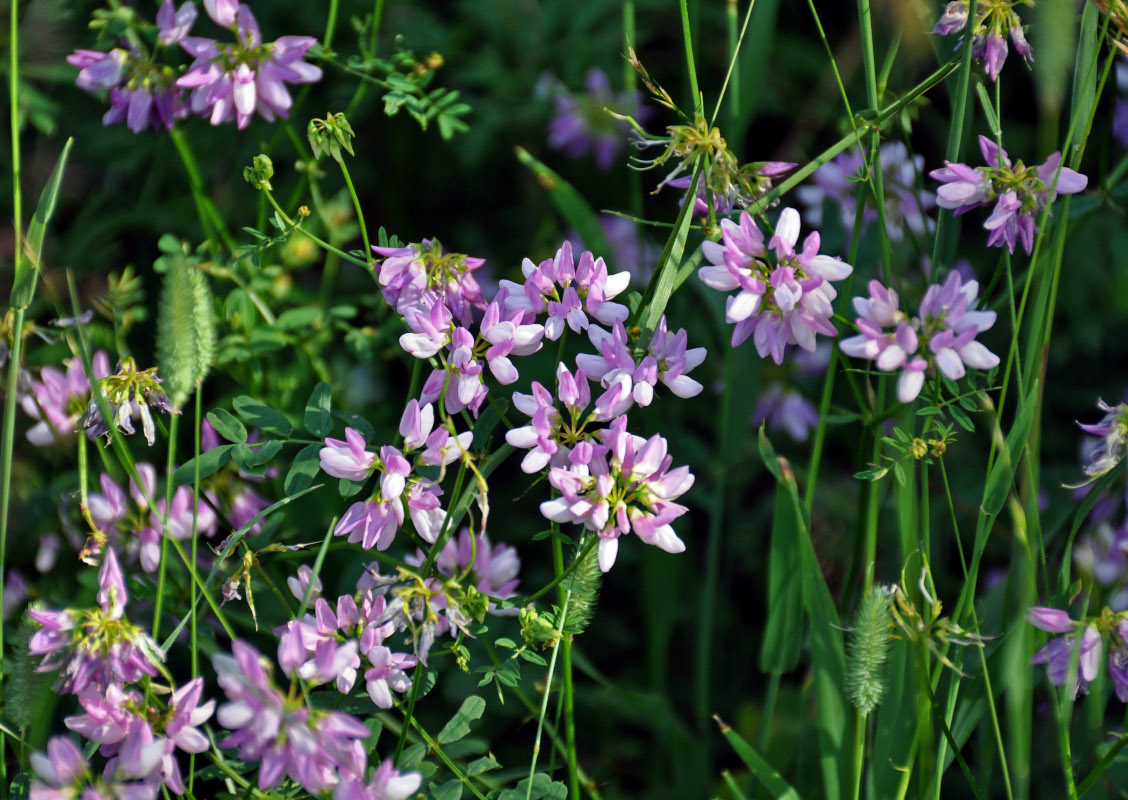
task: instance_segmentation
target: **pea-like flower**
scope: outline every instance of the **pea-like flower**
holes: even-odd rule
[[[727,219],[721,222],[722,242],[706,241],[703,245],[704,256],[713,265],[699,269],[699,277],[707,286],[722,291],[738,291],[726,301],[726,320],[735,325],[731,343],[735,348],[753,335],[758,354],[781,365],[787,345],[796,344],[808,351],[815,351],[817,333],[834,337],[838,332],[830,320],[833,314],[831,302],[838,295],[830,282],[842,280],[852,272],[852,267],[839,259],[819,254],[820,236],[814,231],[804,239],[801,250],[795,250],[800,230],[800,216],[793,208],[785,208],[781,214],[774,234],[766,246],[763,234],[750,214],[743,212],[739,224]]]
[[[1018,4],[1033,5],[1032,0],[979,0],[976,7],[976,16],[970,27],[972,45],[972,57],[983,64],[992,81],[996,81],[1008,54],[1007,38],[1008,34],[1016,52],[1029,63],[1033,61],[1032,50],[1025,37],[1021,20],[1013,8]],[[968,30],[969,6],[968,0],[954,0],[948,3],[943,14],[937,22],[932,32],[937,35],[945,36]],[[961,47],[966,40],[966,32]]]

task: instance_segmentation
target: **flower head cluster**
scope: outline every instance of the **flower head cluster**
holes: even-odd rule
[[[335,682],[337,690],[346,695],[352,692],[363,663],[369,666],[362,674],[369,696],[381,709],[393,706],[392,691],[403,693],[411,689],[411,680],[407,672],[417,663],[413,656],[392,651],[386,641],[398,628],[389,612],[383,587],[374,587],[363,576],[356,594],[339,596],[334,609],[325,598],[312,595],[314,612],[274,630],[279,637],[278,658],[284,672],[297,676],[308,683],[319,684]],[[291,588],[300,599],[305,599],[300,577]]]
[[[123,688],[112,684],[104,690],[93,686],[88,687],[77,696],[84,713],[65,718],[67,727],[99,745],[102,755],[109,757],[105,773],[120,779],[139,780],[155,793],[162,784],[176,794],[183,794],[185,789],[175,750],[191,754],[202,753],[209,748],[209,739],[197,728],[211,717],[215,706],[214,699],[200,704],[203,687],[203,678],[196,678],[172,693],[165,709],[150,704],[140,692]]]
[[[530,321],[547,312],[543,335],[553,341],[558,340],[567,326],[577,333],[588,328],[590,316],[604,325],[625,321],[629,314],[627,307],[611,301],[627,289],[631,275],[625,271],[610,275],[603,259],[587,251],[582,252],[577,263],[573,256],[572,244],[566,241],[552,259],[546,259],[538,265],[526,257],[521,268],[525,278],[524,284],[502,279],[499,284],[506,293],[502,297],[507,312],[523,311]]]
[[[503,288],[487,307],[476,334],[467,326],[456,325],[449,310],[439,302],[409,308],[405,318],[412,332],[400,336],[400,345],[415,357],[425,359],[440,354],[441,366],[433,370],[423,386],[420,401],[429,404],[442,398],[447,412],[453,414],[468,408],[475,416],[488,395],[484,367],[503,385],[513,384],[520,376],[510,357],[530,355],[541,348],[545,327],[525,321],[533,316],[520,308],[505,310],[508,292]]]
[[[979,0],[976,7],[976,16],[971,25],[972,47],[972,57],[983,64],[992,80],[996,80],[1008,54],[1007,38],[1008,34],[1015,49],[1028,63],[1033,61],[1032,51],[1025,37],[1021,20],[1013,8],[1017,5],[1033,5],[1033,0]],[[969,0],[954,0],[946,5],[944,12],[933,29],[933,34],[945,36],[968,29]]]
[[[731,345],[737,347],[752,335],[759,354],[781,364],[787,344],[796,344],[808,351],[815,350],[817,333],[832,336],[838,332],[830,321],[833,314],[831,302],[838,294],[830,282],[842,280],[852,272],[852,267],[839,259],[819,254],[820,238],[816,231],[804,238],[801,250],[796,251],[800,228],[800,214],[790,207],[782,211],[774,234],[765,247],[764,236],[749,213],[742,213],[739,224],[729,220],[722,220],[722,243],[706,241],[703,246],[704,255],[712,265],[699,270],[700,279],[709,287],[722,291],[738,290],[726,302],[726,320],[735,324]]]
[[[718,218],[730,216],[735,210],[743,209],[772,190],[774,180],[796,168],[796,162],[764,161],[739,165],[732,174],[722,170],[712,169],[703,176],[704,180],[699,179],[694,197],[693,215],[707,218],[709,212],[709,197],[712,196],[714,216]],[[683,176],[664,182],[664,186],[684,190],[690,187],[692,176]]]
[[[402,247],[371,247],[377,254],[383,257],[378,277],[385,298],[401,316],[414,306],[433,307],[436,302],[446,307],[459,323],[469,326],[473,309],[483,310],[487,307],[481,289],[473,273],[485,263],[484,259],[457,253],[444,253],[438,239],[424,239],[423,242]]]
[[[401,418],[400,432],[404,439],[404,450],[388,445],[381,447],[378,454],[367,451],[363,435],[347,427],[345,440],[327,438],[320,454],[321,469],[333,477],[362,482],[374,471],[381,473],[379,490],[368,500],[353,504],[337,524],[334,535],[349,535],[349,542],[360,542],[367,549],[385,550],[393,541],[405,518],[404,499],[417,533],[427,541],[433,542],[445,516],[438,500],[441,490],[434,481],[418,476],[418,466],[445,466],[460,458],[471,446],[472,433],[453,434],[441,425],[434,427],[434,406],[411,400]],[[420,449],[413,464],[406,455]]]
[[[224,689],[229,701],[217,710],[217,721],[233,732],[218,744],[222,747],[238,748],[240,759],[245,762],[259,762],[258,787],[265,790],[276,787],[287,775],[311,793],[319,794],[337,786],[343,779],[364,781],[367,765],[366,751],[360,742],[371,733],[359,720],[346,713],[309,708],[302,699],[285,695],[274,685],[269,664],[251,645],[237,639],[232,646],[232,656],[218,654],[212,659],[220,687]]]
[[[1084,473],[1091,479],[1097,478],[1113,469],[1124,457],[1128,449],[1128,404],[1120,403],[1111,407],[1102,400],[1098,400],[1098,407],[1106,413],[1100,422],[1079,425],[1087,433],[1100,439],[1097,445],[1090,450],[1087,461],[1083,468]]]
[[[685,546],[669,524],[689,510],[673,501],[693,486],[694,478],[685,465],[671,470],[672,458],[667,452],[667,441],[658,434],[646,439],[626,432],[627,418],[620,415],[602,434],[605,451],[592,458],[589,463],[551,468],[549,482],[562,496],[541,504],[541,513],[551,521],[582,524],[599,535],[598,560],[601,571],[607,572],[616,560],[619,536],[633,532],[644,541],[672,553],[684,552]]]
[[[931,171],[930,176],[945,184],[938,189],[938,205],[959,215],[978,207],[994,203],[994,210],[983,225],[989,231],[988,246],[1006,246],[1013,253],[1017,242],[1021,241],[1028,255],[1032,250],[1036,230],[1035,217],[1060,194],[1073,194],[1083,191],[1087,185],[1087,177],[1062,165],[1060,152],[1055,152],[1039,167],[1027,167],[1020,161],[1012,164],[1007,153],[989,138],[979,135],[979,145],[987,166],[973,168],[961,163],[945,162],[947,167]]]
[[[90,400],[91,386],[82,363],[79,359],[73,357],[66,365],[65,372],[53,367],[44,367],[40,372],[39,379],[29,378],[20,396],[21,407],[33,419],[38,420],[26,433],[28,441],[39,447],[48,446],[71,435],[76,429],[78,422],[86,412]],[[110,374],[109,358],[105,351],[99,350],[93,355],[92,366],[96,380],[103,378]]]
[[[924,160],[922,155],[911,155],[903,142],[887,142],[882,144],[879,152],[885,200],[884,216],[886,232],[890,241],[902,241],[906,228],[916,236],[923,236],[931,231],[936,224],[927,214],[936,204],[935,195],[918,187],[923,172]],[[819,168],[813,175],[814,185],[798,187],[797,195],[805,207],[805,215],[812,226],[821,227],[825,203],[839,209],[842,226],[850,232],[855,226],[857,207],[856,176],[865,175],[865,158],[860,148],[844,152]],[[876,222],[879,218],[876,208],[866,207],[863,216],[864,223]]]
[[[577,355],[577,362],[590,380],[598,381],[605,391],[595,404],[595,418],[605,421],[624,413],[635,403],[644,407],[652,402],[655,387],[660,382],[676,395],[683,398],[696,397],[702,390],[702,385],[686,374],[704,361],[706,348],[687,348],[688,338],[685,328],[670,334],[663,315],[645,351],[637,353],[623,322],[616,322],[610,332],[596,326],[589,327],[589,338],[599,353]]]
[[[519,580],[520,560],[514,548],[501,543],[493,544],[485,532],[473,535],[467,527],[463,527],[456,538],[448,540],[435,563],[440,572],[447,577],[458,577],[472,583],[480,593],[501,599],[514,597]],[[419,567],[424,561],[426,556],[420,550],[405,559],[408,564]]]
[[[783,429],[796,442],[806,442],[810,429],[817,426],[819,419],[818,412],[814,405],[795,389],[787,388],[781,382],[772,382],[761,394],[753,413],[753,425],[757,427],[766,422],[769,428]]]
[[[570,93],[561,86],[553,97],[555,114],[548,127],[548,144],[550,148],[561,150],[570,158],[577,159],[592,153],[600,170],[608,170],[624,148],[630,135],[629,125],[620,119],[610,115],[606,109],[615,108],[622,112],[645,120],[650,111],[640,107],[640,98],[637,92],[614,93],[606,73],[593,67],[587,74],[584,93]]]
[[[135,433],[132,421],[134,413],[140,416],[146,441],[150,446],[155,443],[156,432],[149,406],[160,412],[171,414],[180,412],[173,409],[168,397],[160,387],[161,381],[154,367],[139,371],[131,356],[120,363],[117,372],[100,379],[100,385],[105,403],[111,413],[109,422],[103,417],[100,404],[92,398],[81,423],[91,441],[101,434],[111,439],[110,425],[129,435]]]
[[[1073,621],[1065,610],[1046,607],[1033,607],[1028,610],[1027,621],[1042,631],[1062,635],[1049,641],[1030,658],[1032,664],[1046,664],[1047,677],[1053,685],[1070,687],[1072,697],[1076,698],[1078,692],[1087,692],[1088,685],[1097,677],[1106,642],[1108,647],[1108,669],[1117,697],[1123,702],[1128,702],[1128,612],[1115,613],[1106,608],[1099,616],[1081,621]],[[1071,666],[1075,663],[1077,672],[1071,675]]]
[[[98,607],[91,609],[70,609],[59,611],[30,609],[28,613],[42,627],[31,636],[28,645],[30,654],[44,657],[38,672],[60,670],[56,688],[63,693],[79,693],[88,687],[102,690],[114,683],[134,683],[144,675],[157,675],[156,665],[164,658],[159,648],[141,627],[131,624],[124,616],[127,594],[123,575],[114,549],[106,549],[98,576]]]
[[[322,70],[302,59],[317,40],[308,36],[284,36],[271,43],[264,43],[258,24],[248,6],[235,0],[210,0],[204,4],[206,11],[217,24],[231,31],[237,40],[233,43],[222,43],[211,39],[185,36],[179,39],[180,45],[194,60],[186,73],[176,80],[177,86],[191,91],[190,106],[193,113],[209,118],[213,126],[235,120],[239,129],[245,128],[255,112],[270,122],[277,117],[287,118],[293,102],[286,85],[312,83],[321,79]]]
[[[78,797],[84,800],[155,800],[160,786],[137,781],[124,781],[95,774],[79,749],[69,737],[55,736],[48,741],[46,753],[36,752],[31,755],[30,762],[35,775],[30,784],[29,795],[30,800],[73,800]]]
[[[975,311],[978,292],[978,281],[963,282],[958,272],[952,271],[943,285],[934,284],[928,288],[921,303],[918,317],[910,319],[898,309],[898,294],[875,280],[869,283],[869,298],[855,297],[853,303],[858,315],[859,334],[843,340],[840,344],[842,351],[854,357],[873,360],[879,370],[889,372],[901,369],[897,390],[899,400],[904,403],[912,402],[922,390],[926,371],[938,369],[951,380],[958,380],[965,375],[965,365],[978,369],[991,369],[999,364],[999,358],[976,340],[978,334],[992,327],[997,316],[994,311]]]

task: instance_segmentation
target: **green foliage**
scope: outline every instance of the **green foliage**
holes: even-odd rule
[[[157,344],[159,372],[162,377],[165,391],[174,409],[180,409],[194,388],[202,384],[215,360],[217,334],[213,300],[207,279],[197,265],[181,253],[169,257],[158,313]]]
[[[564,622],[563,631],[564,635],[578,635],[586,629],[594,614],[603,578],[603,574],[599,567],[598,558],[598,547],[588,547],[570,577],[565,579],[561,585],[571,592],[568,602],[566,618]]]

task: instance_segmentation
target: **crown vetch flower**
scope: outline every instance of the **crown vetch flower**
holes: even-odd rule
[[[376,458],[374,453],[367,452],[364,437],[354,429],[345,427],[345,441],[332,438],[325,438],[326,447],[322,448],[319,454],[321,470],[334,477],[356,481],[364,480],[371,472]]]
[[[572,463],[585,463],[606,447],[600,442],[598,430],[586,427],[597,418],[594,413],[584,414],[591,402],[591,392],[585,372],[581,366],[572,374],[562,362],[556,369],[557,397],[538,382],[532,381],[530,394],[515,392],[512,397],[514,407],[531,418],[529,425],[515,427],[506,432],[506,440],[511,446],[529,450],[521,462],[521,469],[528,474],[538,472],[547,466],[562,467]],[[557,398],[562,408],[557,408]]]
[[[1124,612],[1115,613],[1106,607],[1100,615],[1076,622],[1063,610],[1045,607],[1033,607],[1028,611],[1027,622],[1042,630],[1058,635],[1037,651],[1031,659],[1031,664],[1046,664],[1046,674],[1052,684],[1064,687],[1071,683],[1072,698],[1076,698],[1078,692],[1088,692],[1088,686],[1098,675],[1106,637],[1109,651],[1108,667],[1118,699],[1128,703],[1128,614]],[[1076,658],[1077,674],[1071,677],[1070,668]]]
[[[743,211],[739,224],[727,219],[721,222],[722,243],[707,241],[703,244],[704,255],[713,266],[700,268],[698,275],[706,285],[721,291],[739,290],[726,302],[726,320],[735,324],[731,345],[737,347],[752,335],[759,354],[781,364],[786,346],[794,343],[809,351],[815,350],[817,332],[832,336],[838,333],[830,320],[833,314],[831,302],[838,294],[830,282],[842,280],[852,272],[852,267],[839,259],[819,254],[820,238],[816,231],[805,237],[801,251],[795,251],[800,229],[799,213],[787,207],[781,213],[775,233],[765,247],[763,235],[751,215]]]
[[[958,380],[965,375],[965,365],[978,369],[991,369],[999,364],[999,358],[976,340],[978,334],[992,327],[997,316],[994,311],[974,311],[978,292],[978,281],[963,282],[959,272],[952,271],[943,285],[934,284],[928,288],[921,303],[918,317],[910,319],[898,309],[898,295],[875,280],[869,283],[869,298],[855,297],[853,303],[859,315],[857,322],[859,334],[840,341],[842,351],[854,357],[873,360],[878,370],[889,372],[901,369],[897,387],[898,399],[903,403],[911,403],[922,390],[926,370],[938,370],[952,380]]]
[[[646,439],[626,432],[627,418],[620,415],[602,435],[609,451],[585,463],[566,468],[554,467],[549,472],[549,483],[563,496],[541,503],[541,513],[552,521],[581,523],[599,536],[598,559],[601,571],[607,572],[616,560],[619,536],[633,532],[646,542],[672,553],[684,552],[685,546],[670,524],[689,509],[672,501],[692,487],[694,477],[685,466],[670,470],[673,458],[667,454],[667,441],[658,434]]]
[[[640,97],[637,92],[625,91],[616,95],[606,74],[598,68],[592,68],[587,74],[584,93],[570,93],[561,87],[554,97],[555,114],[548,127],[548,144],[550,148],[561,150],[570,158],[577,159],[589,153],[593,154],[600,170],[608,170],[623,150],[632,132],[628,123],[609,114],[607,108],[616,108],[623,114],[637,115],[641,121],[649,115],[649,110],[640,107]]]
[[[217,721],[233,732],[220,743],[221,747],[238,748],[240,759],[246,762],[261,761],[257,784],[260,789],[274,788],[288,775],[311,793],[320,793],[337,786],[342,776],[363,775],[366,768],[365,751],[353,745],[369,735],[369,731],[359,720],[345,713],[308,708],[302,700],[285,696],[273,684],[268,664],[252,646],[236,639],[232,646],[232,656],[220,654],[212,658],[219,684],[230,700],[217,710]]]
[[[946,167],[931,171],[930,176],[944,184],[938,190],[938,205],[960,215],[977,207],[995,202],[994,208],[983,227],[990,232],[988,246],[1006,246],[1013,253],[1017,242],[1021,241],[1028,255],[1033,249],[1037,215],[1060,194],[1073,194],[1083,191],[1087,185],[1087,177],[1062,165],[1060,151],[1050,155],[1042,165],[1027,168],[1021,161],[1012,164],[1008,154],[989,138],[979,135],[979,144],[986,166],[973,168],[963,163],[945,162]],[[1055,176],[1057,183],[1052,192]]]
[[[317,82],[322,76],[321,69],[303,60],[303,56],[318,40],[308,36],[284,36],[271,43],[263,43],[259,26],[248,6],[224,0],[205,3],[205,9],[216,23],[234,31],[236,43],[223,43],[200,37],[184,37],[179,40],[181,46],[194,60],[187,72],[176,80],[176,86],[191,90],[190,103],[193,113],[209,117],[212,124],[216,125],[235,120],[239,129],[246,128],[255,112],[268,121],[288,117],[292,99],[285,85]]]
[[[38,421],[26,433],[29,443],[41,447],[51,445],[73,434],[81,417],[85,414],[90,398],[91,386],[80,358],[72,358],[66,364],[65,373],[53,367],[44,367],[40,372],[39,379],[29,379],[27,391],[22,391],[19,398],[23,410],[33,419]],[[95,379],[105,378],[110,372],[109,357],[105,350],[98,350],[91,359]]]
[[[1013,8],[1018,4],[1033,5],[1031,0],[979,0],[976,7],[976,16],[970,27],[972,39],[972,57],[984,65],[992,81],[996,81],[1008,54],[1007,38],[1008,34],[1015,49],[1028,63],[1033,61],[1032,50],[1025,37],[1021,20]],[[932,32],[937,35],[946,36],[965,30],[962,46],[966,40],[969,17],[969,4],[967,0],[954,0],[948,3],[943,14],[937,22]]]
[[[171,129],[175,120],[187,116],[188,110],[182,98],[183,91],[175,85],[176,73],[172,67],[157,63],[149,53],[134,49],[115,48],[107,53],[88,50],[77,50],[67,58],[67,62],[81,70],[75,84],[89,93],[109,89],[111,106],[103,117],[103,126],[124,121],[134,133],[139,133],[148,127]],[[167,35],[175,35],[179,28],[174,21]],[[190,27],[187,13],[180,19]],[[193,6],[191,13],[193,19],[195,14]]]
[[[1120,403],[1115,406],[1110,406],[1098,398],[1098,407],[1106,414],[1099,423],[1080,424],[1081,429],[1089,434],[1100,438],[1099,442],[1090,452],[1087,462],[1083,467],[1083,471],[1089,478],[1094,479],[1112,470],[1124,457],[1128,449],[1128,404]]]
[[[631,274],[625,271],[610,275],[602,257],[596,258],[588,250],[581,253],[578,263],[574,260],[571,243],[566,240],[553,258],[536,265],[529,259],[524,259],[521,268],[526,280],[523,285],[504,279],[498,282],[505,292],[503,302],[508,311],[524,311],[530,320],[547,311],[548,317],[544,325],[544,336],[553,341],[558,340],[567,326],[577,333],[588,328],[590,315],[605,326],[628,319],[629,312],[626,306],[610,301],[627,289]]]
[[[485,263],[484,259],[457,253],[444,253],[438,239],[425,239],[421,242],[398,248],[373,246],[373,250],[383,258],[378,276],[384,297],[401,315],[405,315],[408,309],[420,305],[431,306],[437,301],[443,306],[463,325],[470,325],[472,309],[484,310],[486,306],[481,289],[473,273]]]

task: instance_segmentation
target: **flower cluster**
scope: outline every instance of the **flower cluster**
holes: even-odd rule
[[[992,327],[996,319],[995,311],[975,311],[979,286],[976,280],[964,282],[958,272],[952,271],[943,285],[934,284],[927,289],[921,303],[918,317],[910,319],[899,310],[897,293],[874,280],[869,283],[869,298],[857,297],[852,301],[859,316],[857,322],[859,333],[840,342],[841,351],[854,357],[873,360],[879,370],[889,372],[901,369],[897,389],[898,400],[909,404],[918,396],[923,386],[926,371],[938,370],[953,381],[965,375],[965,365],[978,369],[991,369],[999,364],[999,358],[976,340],[978,334]]]
[[[1091,479],[1095,479],[1113,469],[1124,457],[1128,449],[1128,404],[1122,403],[1110,407],[1102,400],[1098,400],[1098,407],[1106,413],[1100,422],[1080,425],[1081,429],[1092,436],[1099,437],[1099,441],[1088,453],[1087,463],[1083,467],[1084,473]]]
[[[78,797],[88,800],[155,800],[159,786],[137,781],[124,780],[111,776],[107,778],[93,773],[88,762],[70,738],[56,735],[48,741],[46,753],[36,752],[30,756],[30,763],[36,777],[30,782],[29,793],[30,800],[67,800]]]
[[[592,153],[600,170],[608,170],[623,150],[630,135],[628,124],[610,115],[606,109],[614,108],[643,120],[649,115],[649,110],[640,107],[640,98],[637,92],[614,93],[606,73],[593,67],[587,74],[584,93],[570,93],[561,86],[554,94],[555,113],[548,127],[548,144],[550,148],[561,150],[570,158],[577,159]]]
[[[441,425],[434,427],[434,407],[429,403],[422,405],[414,398],[408,405],[401,419],[400,433],[404,438],[403,450],[385,444],[378,453],[367,451],[364,437],[352,428],[345,428],[346,440],[326,438],[320,457],[321,469],[331,476],[348,480],[365,481],[373,471],[381,473],[379,489],[369,500],[353,504],[336,525],[334,535],[349,535],[349,542],[360,542],[365,549],[385,550],[393,541],[405,518],[404,506],[405,502],[416,531],[425,541],[434,542],[445,516],[438,499],[443,490],[434,481],[417,475],[418,466],[444,467],[467,453],[472,441],[472,433],[453,434]],[[414,463],[405,456],[420,449]]]
[[[248,6],[235,0],[204,0],[205,10],[215,23],[233,32],[236,42],[228,43],[188,35],[198,16],[195,4],[187,1],[176,9],[171,0],[164,0],[156,17],[158,32],[155,51],[150,52],[135,43],[103,52],[79,49],[66,60],[80,70],[76,84],[89,92],[109,90],[111,107],[102,120],[105,125],[125,121],[136,134],[148,127],[171,129],[175,121],[191,113],[208,118],[214,126],[234,120],[242,130],[256,112],[267,120],[288,116],[292,101],[286,85],[319,81],[322,71],[302,58],[317,40],[307,36],[284,36],[272,43],[263,43],[258,24]],[[195,60],[184,74],[157,59],[162,48],[177,44]]]
[[[28,646],[30,654],[44,657],[38,672],[60,670],[56,688],[63,693],[80,693],[89,686],[104,689],[114,683],[134,683],[144,675],[155,676],[163,655],[158,647],[140,627],[131,624],[123,615],[128,595],[119,561],[113,549],[106,549],[98,575],[98,607],[93,609],[70,609],[59,611],[31,609],[28,614],[42,626],[29,640]]]
[[[946,167],[932,171],[929,175],[945,184],[938,189],[938,206],[953,210],[957,216],[978,207],[994,203],[994,210],[983,226],[989,231],[988,246],[1007,246],[1012,254],[1017,241],[1021,241],[1028,255],[1032,250],[1036,230],[1035,217],[1060,194],[1073,194],[1083,191],[1087,185],[1087,177],[1062,165],[1060,152],[1055,152],[1039,167],[1026,167],[1021,160],[1012,165],[1007,152],[987,137],[979,135],[979,145],[987,166],[973,168],[961,163],[946,162]]]
[[[1046,664],[1047,677],[1053,685],[1070,687],[1073,699],[1080,692],[1087,692],[1088,685],[1098,676],[1106,639],[1108,643],[1108,668],[1116,695],[1123,702],[1128,702],[1128,616],[1124,612],[1114,613],[1107,608],[1098,616],[1080,622],[1072,620],[1066,611],[1047,607],[1033,607],[1028,610],[1027,621],[1042,631],[1062,635],[1049,641],[1030,658],[1032,664]],[[1071,676],[1071,666],[1075,662],[1077,673]]]
[[[765,247],[764,236],[749,213],[742,213],[739,224],[729,220],[722,220],[722,243],[707,241],[703,244],[704,255],[712,265],[699,270],[699,277],[707,286],[722,291],[737,290],[737,294],[729,296],[726,305],[726,320],[735,324],[731,345],[736,347],[752,336],[760,357],[770,356],[776,364],[781,364],[787,344],[796,344],[808,351],[815,350],[817,333],[833,336],[838,333],[830,320],[833,313],[831,302],[838,294],[830,282],[846,278],[854,268],[837,258],[819,254],[820,238],[816,231],[804,238],[801,250],[795,250],[800,230],[800,216],[793,208],[782,210],[774,234]]]
[[[67,362],[65,372],[53,367],[43,367],[38,380],[28,377],[25,388],[20,395],[21,408],[33,419],[38,421],[27,431],[27,441],[38,447],[49,446],[73,434],[80,420],[86,412],[90,401],[91,385],[82,363],[78,358],[72,358]],[[105,378],[110,372],[109,357],[105,351],[99,350],[93,355],[92,364],[95,379]]]
[[[493,544],[485,532],[473,536],[468,528],[463,527],[456,538],[450,538],[442,550],[435,563],[440,573],[448,577],[459,577],[470,581],[480,593],[500,599],[507,599],[515,595],[520,567],[520,560],[514,548],[501,543]],[[409,565],[418,566],[424,562],[425,556],[420,550],[405,559]]]
[[[457,253],[444,253],[438,239],[424,239],[423,242],[402,247],[371,247],[377,254],[385,258],[381,263],[378,278],[385,300],[404,316],[410,308],[420,306],[431,308],[437,303],[445,307],[461,325],[470,325],[472,310],[485,310],[486,306],[481,289],[473,273],[485,263],[483,259]]]
[[[278,658],[284,672],[316,685],[334,682],[338,691],[345,696],[352,692],[364,659],[370,667],[362,674],[369,695],[379,708],[391,708],[393,704],[392,690],[402,694],[412,687],[407,671],[417,663],[413,656],[392,651],[384,641],[398,629],[388,612],[384,587],[375,587],[367,577],[362,577],[356,594],[339,596],[334,609],[319,593],[319,587],[312,592],[314,614],[293,620],[274,631],[279,638]],[[310,574],[307,567],[306,573],[291,581],[291,590],[300,600],[304,598]]]
[[[1017,5],[1033,5],[1033,0],[979,0],[976,7],[976,16],[971,25],[972,47],[972,57],[984,65],[992,81],[996,80],[1008,54],[1007,38],[1008,34],[1015,49],[1028,63],[1033,61],[1032,50],[1025,37],[1021,20],[1013,8]],[[946,5],[944,12],[933,29],[933,34],[945,36],[968,29],[969,0],[954,0]]]
[[[885,201],[884,217],[886,233],[891,242],[902,241],[906,227],[913,235],[920,237],[932,231],[936,224],[927,214],[936,204],[935,195],[919,187],[924,165],[923,155],[911,155],[903,142],[886,142],[881,145],[879,152]],[[859,148],[844,152],[820,167],[812,177],[815,185],[798,187],[796,194],[805,207],[805,215],[812,226],[821,227],[824,207],[827,203],[839,210],[841,222],[846,231],[852,231],[856,222],[857,204],[856,180],[865,175],[866,166],[863,151]],[[866,206],[862,221],[867,224],[879,220],[876,208]]]
[[[685,465],[671,470],[672,457],[667,454],[667,441],[657,434],[647,439],[626,432],[627,418],[620,415],[601,434],[601,446],[595,449],[588,463],[573,463],[566,467],[553,467],[548,475],[550,483],[562,496],[541,504],[542,515],[555,522],[574,522],[599,535],[598,558],[600,569],[606,573],[615,562],[618,550],[618,538],[633,531],[642,540],[671,553],[682,553],[686,547],[669,524],[689,510],[673,501],[692,487],[694,478]]]
[[[149,446],[155,444],[156,430],[149,407],[166,414],[180,413],[172,408],[168,397],[160,387],[161,382],[155,366],[141,371],[130,356],[120,363],[116,372],[100,379],[100,386],[105,404],[110,412],[110,422],[103,417],[102,408],[96,397],[92,397],[81,423],[89,440],[104,435],[108,441],[112,438],[111,425],[130,436],[136,432],[132,422],[134,414],[140,416],[143,432]]]
[[[763,161],[740,165],[732,175],[715,169],[708,172],[697,184],[694,200],[693,215],[707,218],[709,211],[709,197],[712,196],[714,216],[718,218],[730,216],[735,210],[743,209],[772,190],[774,180],[795,169],[797,163],[780,161]],[[664,182],[665,186],[685,190],[690,187],[692,176],[683,176]]]

